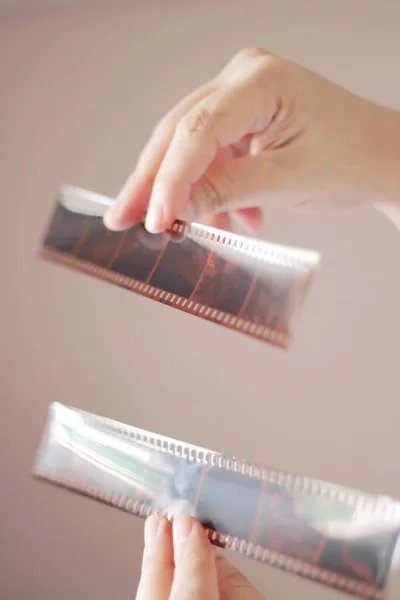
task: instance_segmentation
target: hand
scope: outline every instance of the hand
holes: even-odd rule
[[[145,547],[143,557],[142,572],[137,593],[137,600],[262,600],[260,593],[223,557],[216,553],[200,523],[191,517],[181,516],[177,517],[172,526],[166,518],[155,515],[148,518],[145,525]]]
[[[151,232],[162,232],[177,218],[192,220],[207,219],[209,224],[226,229],[230,229],[230,217],[237,219],[250,231],[256,231],[262,224],[263,208],[272,201],[296,209],[351,206],[357,204],[374,203],[384,209],[387,214],[399,211],[400,183],[398,164],[400,156],[400,114],[362,99],[304,68],[257,49],[250,49],[241,52],[211,81],[185,98],[162,119],[144,150],[135,169],[122,190],[116,203],[105,216],[105,223],[110,229],[120,230],[128,228],[147,214],[146,227]]]

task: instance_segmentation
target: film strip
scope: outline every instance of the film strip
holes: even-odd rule
[[[107,207],[113,203],[110,199],[79,188],[67,186],[58,195],[54,214],[46,233],[40,253],[42,258],[58,263],[99,278],[185,312],[286,349],[292,338],[294,324],[320,260],[320,255],[313,251],[287,247],[248,238],[198,224],[176,221],[168,232],[156,235],[148,233],[141,222],[125,232],[111,232],[104,227],[102,217]]]
[[[36,477],[143,518],[154,513],[161,513],[172,519],[179,513],[193,514],[204,525],[212,544],[235,551],[261,562],[364,599],[382,600],[386,598],[388,580],[393,569],[395,551],[399,549],[400,503],[384,496],[376,496],[317,480],[271,469],[146,431],[56,403],[50,407],[48,420],[34,470]]]

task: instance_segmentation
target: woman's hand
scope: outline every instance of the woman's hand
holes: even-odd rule
[[[258,49],[249,49],[241,52],[212,80],[185,98],[162,119],[144,150],[135,169],[122,190],[116,203],[105,216],[105,223],[110,229],[124,230],[146,216],[146,227],[151,232],[161,232],[170,226],[175,219],[198,220],[207,218],[209,224],[229,230],[231,217],[237,219],[252,233],[262,225],[262,209],[271,202],[298,209],[332,206],[336,208],[372,202],[396,218],[399,211],[400,179],[398,165],[400,161],[400,114],[362,99],[306,69]]]
[[[173,527],[166,518],[156,515],[148,518],[145,525],[145,544],[141,577],[137,593],[137,600],[262,600],[262,596],[225,558],[216,553],[201,525],[191,517],[183,516],[176,517]]]

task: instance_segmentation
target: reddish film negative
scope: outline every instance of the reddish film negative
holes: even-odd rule
[[[387,598],[391,575],[399,565],[400,503],[385,496],[377,496],[318,480],[268,468],[146,431],[89,413],[55,403],[50,408],[47,424],[34,469],[36,477],[144,518],[153,513],[162,513],[172,520],[178,514],[191,514],[203,524],[212,543],[243,554],[262,563],[273,566],[363,599],[380,600]]]
[[[113,232],[104,227],[102,218],[106,208],[113,203],[110,199],[78,188],[66,186],[59,193],[54,214],[44,239],[41,253],[42,257],[111,282],[157,301],[286,349],[291,341],[295,321],[320,260],[319,254],[313,251],[286,247],[244,237],[198,224],[176,221],[168,232],[161,234],[149,234],[141,222],[125,232]]]

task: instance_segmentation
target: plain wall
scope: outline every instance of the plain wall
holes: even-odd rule
[[[5,600],[84,600],[134,597],[142,549],[142,521],[72,494],[32,481],[30,473],[49,405],[54,399],[190,442],[280,468],[400,498],[399,457],[400,381],[399,339],[400,276],[400,235],[384,218],[367,208],[339,216],[301,217],[269,210],[264,237],[279,242],[315,248],[323,254],[323,267],[312,288],[296,333],[294,347],[287,353],[99,281],[38,261],[36,254],[59,182],[73,183],[111,196],[117,193],[157,120],[184,94],[216,73],[238,49],[250,45],[262,46],[305,65],[362,95],[400,109],[399,42],[400,2],[304,0],[231,0],[225,2],[154,1],[112,4],[5,17],[0,21],[0,198],[1,206],[0,417],[0,538],[0,597]],[[330,600],[339,594],[238,557],[232,557],[270,599]]]

